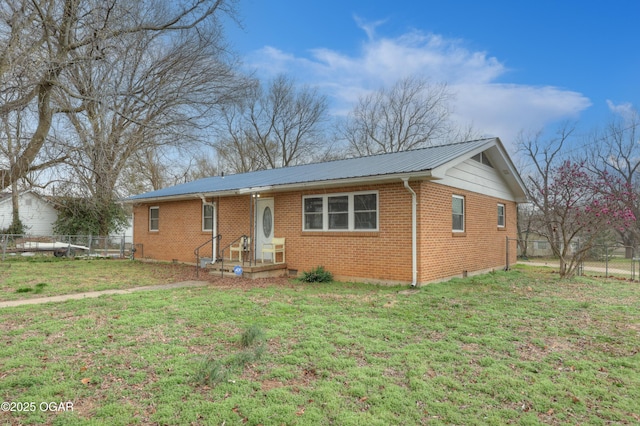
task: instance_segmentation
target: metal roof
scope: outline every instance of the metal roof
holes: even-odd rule
[[[222,176],[209,177],[170,187],[129,197],[126,201],[183,197],[191,195],[239,192],[249,192],[253,189],[266,188],[276,190],[280,186],[291,186],[330,181],[347,181],[354,179],[378,178],[390,175],[424,173],[477,149],[485,146],[489,147],[499,143],[497,138],[484,139],[430,147],[400,152],[301,165]]]

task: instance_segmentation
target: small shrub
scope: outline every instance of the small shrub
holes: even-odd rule
[[[307,271],[303,272],[300,279],[302,282],[315,283],[322,283],[329,282],[333,281],[333,276],[329,271],[325,270],[323,266],[319,266],[308,272]]]
[[[230,376],[230,370],[223,360],[218,360],[212,357],[207,357],[202,363],[196,373],[196,381],[202,384],[214,385],[226,381]]]
[[[47,285],[47,283],[37,283],[35,287],[34,293],[39,294],[41,294],[44,290],[44,289]]]
[[[33,291],[33,288],[29,287],[21,287],[23,288],[19,288],[14,292],[19,293],[25,293]]]
[[[4,229],[0,230],[0,234],[7,234],[20,235],[25,234],[26,230],[27,232],[27,227],[23,224],[19,218],[14,218],[10,226]]]
[[[260,359],[265,351],[265,347],[264,343],[265,337],[264,333],[260,327],[253,325],[243,332],[240,338],[240,344],[243,350],[237,353],[222,359],[217,359],[212,356],[206,358],[201,364],[195,374],[195,380],[200,383],[214,386],[219,383],[229,380],[232,373],[242,372],[247,364],[252,363]]]
[[[243,348],[247,348],[261,343],[264,341],[264,333],[260,327],[256,325],[253,325],[247,329],[241,336],[240,344]]]

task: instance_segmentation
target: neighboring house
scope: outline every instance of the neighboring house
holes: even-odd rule
[[[196,263],[194,249],[201,245],[220,256],[220,250],[244,234],[251,237],[251,257],[261,259],[261,246],[276,237],[285,238],[286,266],[289,271],[307,271],[322,265],[339,280],[418,284],[505,267],[507,237],[516,239],[516,203],[526,201],[524,184],[499,139],[491,138],[408,151],[207,178],[131,197],[126,201],[134,206],[134,242],[141,248],[135,256],[153,259]],[[208,239],[219,233],[222,239],[206,246]],[[516,263],[516,251],[511,249],[509,263]]]
[[[19,194],[19,210],[20,218],[25,228],[25,233],[34,236],[50,236],[54,235],[53,227],[58,217],[58,212],[53,202],[31,190],[27,190]],[[8,228],[12,222],[12,216],[13,208],[12,204],[11,193],[0,193],[0,230]],[[133,237],[133,226],[132,219],[129,219],[128,224],[125,228],[114,234],[114,236],[124,236],[129,243]]]
[[[529,234],[527,241],[527,250],[526,257],[530,258],[535,257],[555,257],[549,240],[544,236],[534,232]],[[579,244],[579,239],[574,239],[570,244],[568,252],[570,254],[574,252]],[[522,244],[524,240],[519,240],[517,251],[518,251],[518,256],[523,256]],[[558,245],[562,251],[563,244],[558,241]],[[617,246],[615,242],[608,246],[612,248]],[[601,248],[608,244],[602,244]],[[623,248],[620,247],[619,250]]]
[[[57,212],[53,205],[43,197],[32,191],[28,190],[19,194],[19,215],[27,234],[40,236],[51,235],[53,232],[53,225],[57,218]],[[11,225],[13,208],[11,196],[11,193],[2,193],[0,196],[0,229],[6,229]]]
[[[529,235],[526,241],[527,245],[526,256],[529,257],[549,257],[553,256],[553,252],[550,244],[546,238],[532,231]],[[518,256],[523,256],[523,249],[522,244],[524,244],[524,240],[518,240],[518,246],[517,250],[518,252]]]

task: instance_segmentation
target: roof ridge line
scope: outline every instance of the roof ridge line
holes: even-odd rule
[[[328,164],[351,160],[376,157],[411,152],[422,151],[442,147],[447,147],[465,144],[482,141],[487,141],[497,139],[496,137],[488,137],[484,138],[481,138],[451,143],[437,145],[433,145],[400,151],[388,152],[384,152],[356,157],[352,157],[322,161],[313,162],[273,168],[256,170],[244,172],[228,174],[223,176],[219,175],[206,177],[200,179],[205,179],[217,177],[223,177],[254,173],[287,168],[289,169],[306,166],[317,164]]]

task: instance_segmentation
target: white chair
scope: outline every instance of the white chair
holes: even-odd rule
[[[237,245],[230,245],[230,256],[231,260],[234,260],[234,252],[238,252],[238,261],[243,262],[243,252],[248,252],[250,248],[251,242],[251,237],[243,237],[238,241]]]
[[[262,249],[262,260],[263,264],[265,259],[264,254],[267,253],[271,253],[272,255],[273,263],[286,263],[285,256],[285,238],[272,238],[272,242],[270,243],[263,244]],[[276,262],[278,252],[282,254],[282,262]]]

